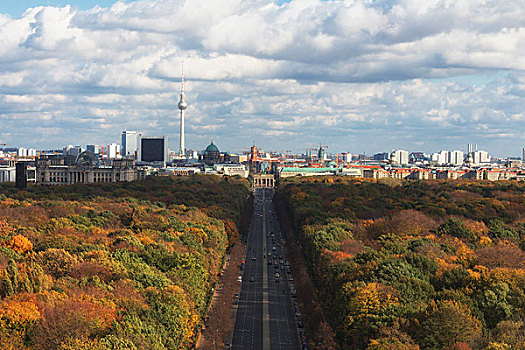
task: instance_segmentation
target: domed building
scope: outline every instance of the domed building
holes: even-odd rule
[[[206,164],[210,165],[221,162],[220,161],[220,152],[216,145],[214,144],[212,140],[205,150],[203,156],[203,160]]]

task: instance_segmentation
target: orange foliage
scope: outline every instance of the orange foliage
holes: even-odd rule
[[[3,322],[7,322],[15,324],[20,325],[24,324],[28,322],[35,321],[41,318],[41,315],[36,305],[31,301],[23,301],[10,300],[4,301],[0,304],[0,325]]]
[[[10,240],[4,243],[4,245],[14,250],[19,253],[25,253],[33,249],[33,244],[25,237],[21,235],[16,235]]]

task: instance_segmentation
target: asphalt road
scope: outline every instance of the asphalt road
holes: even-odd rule
[[[254,213],[247,241],[247,250],[244,269],[241,273],[242,277],[242,283],[232,343],[232,349],[237,350],[258,349],[267,350],[294,350],[301,349],[298,335],[297,322],[288,280],[285,251],[282,245],[278,223],[272,205],[272,191],[267,189],[259,189],[256,193]],[[272,260],[271,266],[267,260]],[[278,272],[280,277],[275,277]]]

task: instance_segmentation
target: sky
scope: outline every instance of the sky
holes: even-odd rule
[[[106,144],[119,141],[122,130],[135,130],[149,136],[168,135],[171,149],[177,149],[179,123],[177,105],[180,92],[181,65],[184,60],[186,109],[186,147],[201,150],[213,139],[220,150],[243,151],[254,143],[268,151],[303,152],[322,143],[330,152],[373,153],[400,149],[429,152],[458,149],[465,151],[467,143],[475,143],[495,156],[520,156],[525,143],[525,8],[523,0],[333,0],[220,0],[54,1],[0,0],[0,143],[7,143],[9,147],[58,148],[68,144]]]

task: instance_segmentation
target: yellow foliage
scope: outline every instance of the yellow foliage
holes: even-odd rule
[[[463,264],[468,265],[475,259],[475,253],[467,245],[462,242],[458,240],[460,244],[459,245],[458,249],[456,251],[457,260],[458,262]]]
[[[351,302],[353,311],[355,314],[364,316],[375,313],[392,303],[397,303],[398,299],[385,290],[384,286],[374,282],[366,284],[366,286],[357,288]]]
[[[491,246],[493,242],[488,236],[481,236],[478,242],[480,245],[485,246]]]

